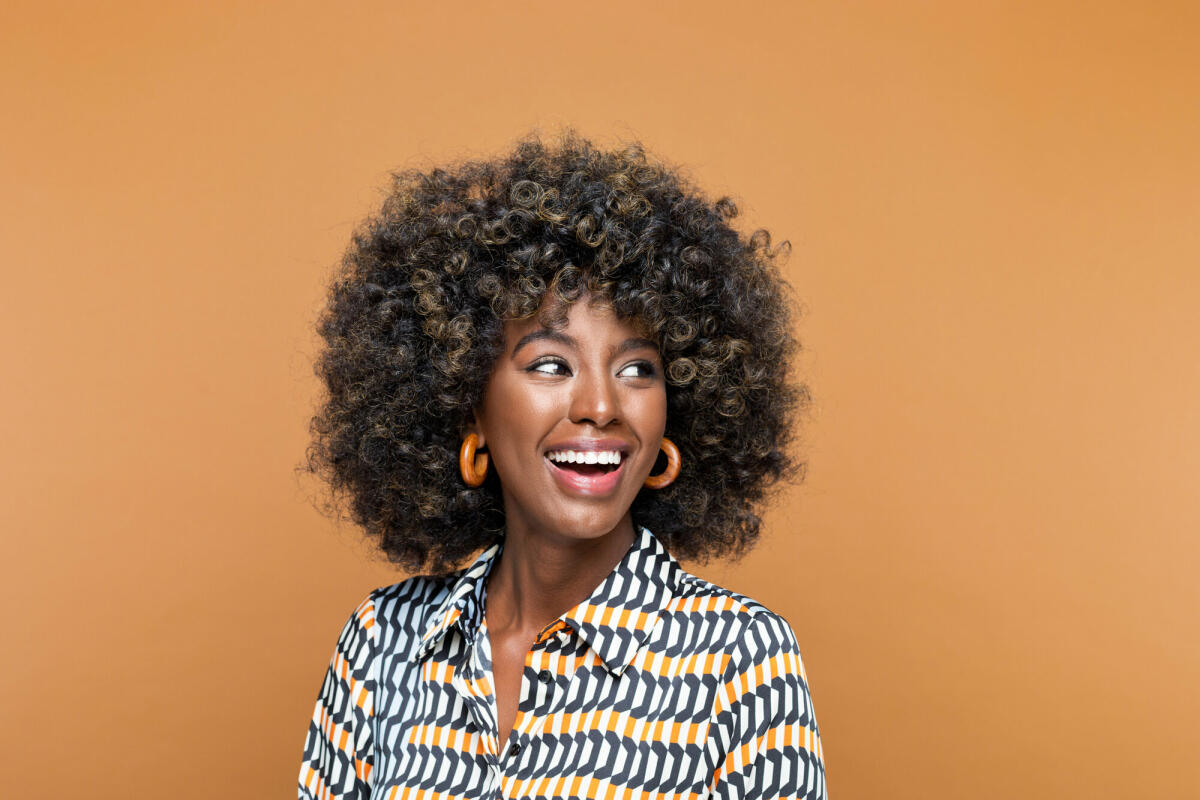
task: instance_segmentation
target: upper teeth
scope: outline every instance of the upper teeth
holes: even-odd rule
[[[619,464],[621,457],[620,451],[581,451],[561,450],[548,452],[547,456],[551,461],[571,463],[600,464]]]

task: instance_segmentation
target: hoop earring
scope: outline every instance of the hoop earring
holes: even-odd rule
[[[484,481],[487,473],[489,462],[489,457],[487,453],[475,453],[480,441],[475,433],[468,433],[464,439],[460,449],[459,458],[460,473],[465,483],[470,487],[479,487]]]
[[[677,477],[681,468],[681,457],[678,448],[668,438],[663,437],[661,444],[661,449],[666,455],[668,463],[665,470],[658,475],[648,476],[644,483],[645,487],[653,489],[661,489],[672,483]]]

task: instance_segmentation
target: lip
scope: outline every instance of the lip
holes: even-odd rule
[[[583,438],[577,438],[557,442],[545,448],[544,454],[557,450],[594,451],[616,450],[627,456],[630,449],[629,444],[624,440],[612,438],[603,439]]]
[[[569,493],[592,497],[599,497],[612,493],[618,484],[628,461],[630,447],[627,442],[617,439],[572,439],[558,442],[546,448],[542,456],[551,474],[563,489]],[[571,450],[584,452],[597,451],[620,451],[622,458],[616,469],[610,472],[585,475],[559,467],[547,457],[548,453],[556,450]]]

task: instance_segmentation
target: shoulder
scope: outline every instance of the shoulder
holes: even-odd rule
[[[741,615],[751,618],[763,612],[771,613],[764,605],[745,595],[719,585],[681,569],[676,593],[677,597],[687,599],[694,598],[708,601],[721,607],[730,609]]]
[[[680,578],[670,609],[691,614],[706,615],[715,619],[726,619],[732,631],[738,635],[756,631],[775,636],[787,635],[794,640],[794,633],[786,619],[753,598],[694,575],[682,570]]]
[[[373,590],[363,602],[372,605],[376,616],[380,621],[403,624],[413,622],[419,623],[428,613],[437,608],[446,597],[462,571],[446,575],[417,575]]]
[[[729,668],[740,669],[776,657],[785,657],[801,670],[796,634],[788,620],[755,599],[682,570],[675,594],[664,611],[677,626],[688,629],[695,644],[710,651],[721,651],[730,656]]]
[[[808,688],[808,679],[795,632],[787,619],[754,599],[685,572],[677,595],[685,605],[707,606],[714,618],[726,617],[728,621],[722,636],[723,646],[714,641],[710,646],[721,647],[723,666],[716,710],[732,713],[749,705],[769,709],[772,719],[792,719],[817,731]]]
[[[362,645],[368,644],[375,649],[394,650],[419,633],[428,617],[446,597],[460,573],[440,576],[430,575],[413,576],[392,584],[374,589],[353,609],[342,631],[341,641],[347,644]]]

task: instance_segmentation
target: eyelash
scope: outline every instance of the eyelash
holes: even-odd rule
[[[555,372],[541,369],[543,367],[553,365],[561,368],[569,374],[569,367],[565,362],[559,359],[542,359],[531,364],[527,369],[528,372],[537,372],[549,375],[559,375],[564,373]],[[631,367],[638,367],[644,370],[644,373],[633,377],[644,378],[648,378],[652,377],[656,374],[654,365],[650,362],[646,361],[638,361],[628,365],[621,370],[623,372]]]

